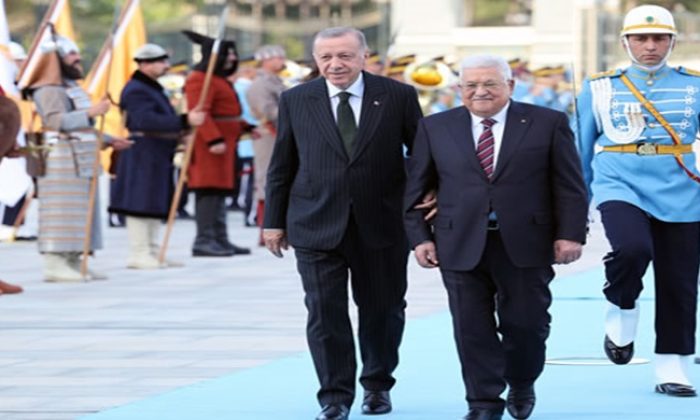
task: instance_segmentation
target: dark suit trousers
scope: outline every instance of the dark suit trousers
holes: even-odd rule
[[[643,288],[642,278],[653,259],[655,290],[655,307],[656,353],[690,355],[695,352],[695,341],[698,283],[698,273],[700,261],[700,223],[669,223],[654,218],[635,206],[621,201],[611,201],[600,204],[601,219],[612,250],[605,257],[606,282],[604,292],[608,301],[624,309],[632,309]]]
[[[505,252],[499,231],[489,231],[485,250],[478,265],[471,271],[441,270],[449,301],[458,353],[460,358],[464,383],[470,408],[484,408],[503,411],[504,401],[500,396],[507,385],[526,385],[534,382],[543,370],[545,358],[545,342],[549,334],[551,317],[547,311],[552,301],[549,286],[554,274],[550,266],[534,268],[515,267]]]
[[[406,267],[408,252],[407,244],[403,239],[391,247],[376,249],[362,239],[351,216],[344,236],[338,247],[332,250],[316,250],[295,248],[298,270],[301,276],[305,294],[305,303],[308,311],[307,328],[307,339],[320,384],[318,399],[322,406],[331,403],[343,403],[351,406],[355,393],[356,361],[352,327],[348,311],[348,275],[350,272],[353,299],[358,308],[358,336],[362,362],[360,382],[366,390],[389,390],[395,382],[392,374],[398,363],[398,349],[404,328],[405,318]]]

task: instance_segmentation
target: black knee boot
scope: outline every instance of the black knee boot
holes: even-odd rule
[[[219,209],[218,208],[219,197],[216,195],[198,193],[196,196],[196,212],[195,216],[197,232],[192,251],[192,256],[213,256],[224,257],[234,255],[234,251],[224,248],[217,240],[217,221]]]
[[[240,247],[230,242],[229,241],[227,231],[227,212],[225,204],[225,198],[220,195],[218,204],[216,204],[217,208],[217,216],[214,222],[215,227],[214,227],[216,238],[216,240],[221,247],[229,251],[234,253],[234,255],[246,255],[251,253],[249,248]]]

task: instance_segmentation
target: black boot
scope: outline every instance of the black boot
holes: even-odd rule
[[[233,255],[247,255],[251,253],[249,248],[240,247],[228,241],[227,226],[227,212],[225,204],[225,199],[222,195],[216,205],[217,207],[217,216],[214,222],[215,235],[217,243],[223,248],[233,253]]]
[[[192,251],[192,256],[203,256],[226,257],[234,255],[234,251],[224,248],[216,239],[216,221],[219,211],[218,207],[219,199],[217,195],[204,194],[198,193],[196,196],[196,212],[195,216],[197,232]]]

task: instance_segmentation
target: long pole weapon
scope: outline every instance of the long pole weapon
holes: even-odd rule
[[[184,186],[196,139],[198,128],[194,127],[191,134],[191,140],[187,143],[176,187],[169,211],[166,229],[158,258],[161,265],[165,264],[165,259],[170,236],[172,231],[176,213]],[[209,92],[211,81],[216,63],[218,60],[219,51],[221,42],[224,39],[226,18],[229,10],[228,6],[224,7],[220,17],[217,37],[213,45],[207,66],[203,87],[199,97],[198,103],[194,109],[202,109],[206,98]]]
[[[83,248],[80,272],[83,279],[87,278],[88,268],[88,257],[90,250],[92,231],[92,227],[95,214],[95,208],[100,161],[100,155],[104,142],[104,132],[107,113],[101,116],[99,129],[97,134],[95,155],[92,167],[92,176],[90,182],[88,210],[83,243]],[[111,76],[112,62],[114,50],[114,34],[121,20],[121,16],[117,13],[118,9],[115,6],[115,22],[110,32],[106,42],[109,46],[110,54],[106,71],[105,82],[106,90],[105,95],[109,96],[109,84]],[[125,7],[123,11],[128,10]]]

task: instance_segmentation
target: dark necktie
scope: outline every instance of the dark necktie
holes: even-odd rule
[[[489,178],[492,176],[494,167],[494,136],[491,127],[497,122],[491,118],[482,120],[482,123],[484,127],[483,131],[478,140],[476,148],[476,153],[481,167]]]
[[[351,156],[352,148],[355,139],[357,128],[353,111],[349,103],[349,98],[351,94],[347,92],[341,92],[337,94],[340,101],[337,108],[337,123],[340,134],[348,156]]]

